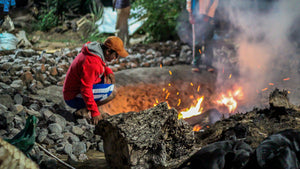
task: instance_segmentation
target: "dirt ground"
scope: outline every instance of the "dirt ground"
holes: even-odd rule
[[[204,101],[201,105],[205,105],[205,109],[209,109],[213,103],[212,101],[214,96],[213,94],[215,89],[214,85],[216,77],[216,73],[205,72],[199,73],[192,73],[190,65],[175,65],[177,66],[166,67],[158,68],[160,67],[131,69],[119,72],[116,73],[117,95],[111,102],[103,106],[103,110],[111,114],[117,114],[132,111],[139,111],[147,109],[154,106],[156,104],[163,102],[168,102],[170,107],[174,107],[179,111],[189,107],[192,105],[196,105],[197,99],[203,96],[205,97]]]

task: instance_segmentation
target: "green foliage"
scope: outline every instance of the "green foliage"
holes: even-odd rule
[[[168,40],[177,39],[177,35],[176,30],[177,19],[184,8],[185,6],[185,0],[135,0],[135,1],[132,5],[133,8],[137,8],[140,6],[147,10],[146,14],[141,13],[133,14],[137,17],[147,17],[147,20],[143,26],[142,30],[149,34],[152,41]]]
[[[96,25],[96,21],[98,21],[101,17],[102,19],[103,13],[103,6],[99,6],[95,1],[91,1],[89,6],[91,14],[91,19],[89,21],[91,26],[90,28],[92,29],[88,30],[87,29],[88,37],[83,37],[81,38],[85,41],[95,41],[100,40],[101,42],[101,37],[102,37],[97,28],[98,28],[98,25]]]
[[[101,17],[103,12],[101,4],[97,4],[95,0],[40,0],[36,2],[39,6],[40,8],[40,12],[38,17],[38,21],[36,24],[35,29],[38,29],[43,31],[47,31],[52,28],[62,23],[67,19],[73,19],[74,17],[78,17],[84,14],[91,12],[93,16],[92,17],[93,21],[100,18]]]
[[[37,23],[37,27],[39,30],[46,31],[47,31],[52,28],[56,26],[57,26],[58,21],[58,17],[55,14],[55,9],[51,9],[50,11],[44,10],[42,11],[41,16],[40,14],[38,18],[39,22]]]

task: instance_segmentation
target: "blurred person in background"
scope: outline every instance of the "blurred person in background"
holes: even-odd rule
[[[189,14],[189,21],[194,28],[192,33],[195,35],[193,40],[195,45],[193,45],[194,51],[195,52],[192,64],[192,71],[199,72],[202,68],[213,73],[214,69],[212,65],[213,55],[212,45],[211,45],[214,34],[215,26],[215,13],[219,3],[219,0],[186,0],[186,8]]]
[[[124,47],[128,46],[129,44],[129,40],[128,23],[128,19],[130,15],[130,0],[113,0],[113,8],[115,8],[117,9],[117,13],[116,30],[115,36],[119,37],[124,43]]]

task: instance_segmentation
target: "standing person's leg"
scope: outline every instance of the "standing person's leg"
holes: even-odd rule
[[[192,65],[192,71],[197,72],[201,71],[200,70],[199,66],[202,64],[201,56],[202,54],[202,38],[201,40],[202,34],[202,24],[201,17],[195,17],[194,32],[192,32],[196,35],[194,35],[195,41],[194,39],[195,43],[194,49],[195,51],[195,57],[193,58]]]
[[[202,46],[201,44],[197,44],[196,46],[195,44],[195,56],[192,63],[192,71],[197,72],[201,71],[200,70],[199,67],[200,66],[202,62],[201,61],[202,50]]]
[[[214,59],[213,52],[213,39],[215,27],[213,21],[212,23],[208,22],[207,25],[207,31],[205,37],[205,56],[204,61],[208,71],[214,71],[214,69],[212,65],[213,63],[213,57]]]
[[[117,10],[117,18],[116,27],[116,31],[115,35],[119,37],[123,41],[124,45],[125,48],[129,41],[128,24],[128,20],[130,13],[130,6],[127,6],[129,7],[118,9]]]

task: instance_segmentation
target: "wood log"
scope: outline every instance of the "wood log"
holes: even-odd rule
[[[155,107],[139,112],[132,112],[124,113],[109,117],[100,121],[96,128],[95,133],[101,135],[103,139],[105,155],[107,162],[111,168],[133,169],[134,168],[176,168],[194,152],[194,133],[188,123],[183,120],[178,120],[178,112],[173,108],[169,110],[167,103],[161,103]]]
[[[216,109],[210,109],[204,112],[199,115],[184,119],[186,121],[192,126],[198,125],[202,127],[202,128],[206,126],[210,126],[216,122],[222,119],[223,117],[223,115]]]

